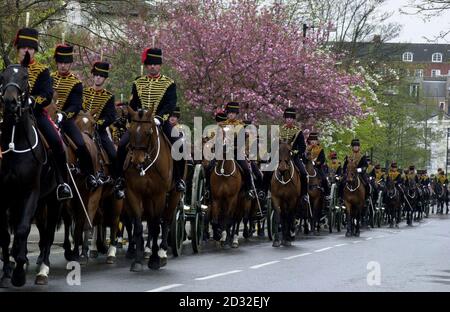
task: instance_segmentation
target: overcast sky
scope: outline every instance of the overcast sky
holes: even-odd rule
[[[383,10],[390,12],[394,11],[395,12],[390,20],[395,21],[404,26],[399,37],[391,41],[398,42],[421,43],[427,42],[427,40],[423,38],[425,36],[430,38],[430,39],[439,34],[439,32],[450,28],[450,11],[445,13],[438,17],[434,17],[429,21],[425,21],[419,16],[400,14],[399,9],[406,6],[409,0],[388,0],[386,4],[383,6]],[[450,34],[446,39],[447,43],[450,42]],[[441,40],[437,42],[444,43],[445,41]]]

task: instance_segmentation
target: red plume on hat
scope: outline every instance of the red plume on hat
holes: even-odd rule
[[[144,63],[147,57],[148,52],[150,49],[151,48],[148,48],[144,49],[144,50],[141,55],[141,62]]]

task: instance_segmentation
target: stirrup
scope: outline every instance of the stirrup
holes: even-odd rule
[[[176,190],[179,192],[184,192],[186,189],[186,185],[183,179],[179,179],[176,183]]]
[[[60,201],[71,199],[73,198],[73,194],[71,189],[69,185],[67,183],[63,183],[58,185],[56,190],[57,200]],[[59,194],[60,189],[64,187],[67,187],[68,191],[69,189],[69,193],[68,195],[64,197],[60,197]]]

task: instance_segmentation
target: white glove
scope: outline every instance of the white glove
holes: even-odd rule
[[[360,173],[362,172],[362,169],[361,168],[357,168],[357,172]]]
[[[161,123],[159,119],[155,117],[154,120],[155,124],[158,126],[160,126]]]
[[[56,118],[57,116],[57,122],[58,124],[62,122],[61,121],[63,120],[63,114],[61,113],[57,113]]]

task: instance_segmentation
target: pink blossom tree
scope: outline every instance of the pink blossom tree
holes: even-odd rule
[[[284,109],[290,105],[298,110],[301,121],[307,124],[317,121],[331,120],[340,123],[345,122],[348,116],[361,116],[360,100],[352,93],[352,87],[362,85],[363,77],[339,67],[339,56],[332,53],[325,47],[324,42],[327,32],[327,26],[317,27],[304,38],[301,25],[285,23],[287,13],[282,5],[261,7],[254,1],[232,1],[224,8],[221,1],[182,0],[177,2],[170,14],[168,21],[156,28],[141,21],[132,22],[127,25],[131,44],[137,49],[141,50],[152,43],[152,37],[156,36],[156,44],[163,48],[166,62],[175,69],[181,79],[177,82],[183,89],[186,100],[192,107],[211,112],[231,100],[232,95],[242,104],[242,113],[247,113],[254,120],[267,120],[279,119]]]

